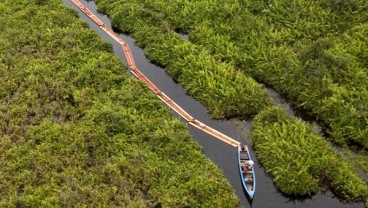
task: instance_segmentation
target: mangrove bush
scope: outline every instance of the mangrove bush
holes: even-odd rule
[[[141,19],[149,19],[155,16],[156,24],[169,25],[172,30],[188,33],[191,41],[203,46],[215,56],[225,61],[261,82],[268,84],[284,94],[300,108],[309,112],[323,123],[337,143],[344,144],[357,143],[366,148],[368,147],[368,124],[367,117],[368,107],[367,38],[368,20],[367,15],[368,3],[363,0],[335,1],[326,0],[318,1],[311,1],[301,0],[284,2],[279,0],[258,2],[254,1],[221,0],[207,1],[186,1],[174,0],[169,2],[162,0],[152,1],[136,0],[123,2],[132,6],[130,12],[135,14],[138,9],[145,10],[144,15],[139,15]]]
[[[277,187],[284,193],[290,195],[311,195],[328,187],[337,194],[346,199],[351,200],[358,200],[367,199],[368,195],[368,186],[354,170],[353,166],[349,162],[333,149],[331,145],[321,137],[315,134],[309,129],[307,124],[299,119],[288,115],[284,109],[277,107],[271,107],[257,115],[254,120],[254,126],[251,133],[258,158],[262,164],[271,175]]]
[[[0,163],[0,207],[236,207],[239,203],[229,183],[214,164],[202,154],[199,145],[192,140],[185,125],[172,118],[170,111],[141,83],[127,75],[126,69],[117,57],[112,54],[112,46],[104,42],[78,18],[76,12],[64,7],[60,0],[1,0],[0,5]]]
[[[265,89],[251,78],[239,72],[229,64],[221,62],[220,57],[214,57],[206,50],[184,39],[174,31],[170,24],[162,20],[161,16],[147,9],[137,1],[128,1],[124,0],[114,1],[97,1],[99,10],[108,14],[112,20],[114,26],[125,32],[131,33],[139,45],[145,49],[148,58],[154,62],[167,68],[168,72],[172,75],[174,79],[181,83],[190,95],[202,102],[206,106],[213,117],[218,118],[225,118],[234,117],[247,118],[253,116],[270,104],[270,100]]]

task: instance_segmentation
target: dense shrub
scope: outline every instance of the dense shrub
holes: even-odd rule
[[[71,9],[66,9],[59,0],[40,1],[36,0],[5,0],[0,2],[0,84],[0,207],[237,207],[238,201],[228,181],[226,181],[217,167],[201,153],[201,149],[190,137],[186,126],[172,118],[170,111],[143,84],[128,76],[125,68],[118,58],[112,55],[112,47],[104,42],[83,23]]]
[[[307,1],[303,0],[291,1],[237,1],[233,0],[219,1],[187,1],[173,0],[169,4],[165,1],[121,0],[120,4],[131,4],[131,10],[142,19],[154,19],[154,24],[167,25],[173,30],[188,32],[191,41],[203,46],[215,56],[227,62],[232,63],[234,68],[238,68],[246,74],[274,88],[286,95],[300,108],[309,112],[325,124],[334,140],[339,143],[346,143],[355,142],[367,148],[368,124],[366,119],[368,110],[368,96],[367,49],[367,17],[366,13],[368,8],[367,2],[362,0],[334,1],[327,0],[319,1]],[[101,1],[101,7],[111,4],[111,0]],[[144,11],[142,16],[139,11]]]
[[[291,195],[311,195],[321,190],[322,185],[330,186],[335,193],[348,200],[360,200],[368,196],[368,186],[354,170],[353,166],[338,153],[333,150],[329,143],[309,130],[308,125],[299,119],[289,116],[285,110],[277,107],[272,107],[262,112],[255,117],[252,132],[252,136],[255,148],[257,153],[257,157],[265,167],[267,171],[271,174],[276,185],[282,192]]]
[[[214,118],[227,118],[231,117],[248,118],[253,116],[270,104],[270,100],[265,89],[251,78],[241,73],[236,73],[236,69],[229,64],[221,62],[221,59],[214,57],[207,51],[182,38],[173,30],[169,24],[153,11],[147,9],[136,1],[129,2],[129,8],[125,6],[128,2],[122,0],[120,1],[98,1],[99,10],[108,13],[115,27],[132,34],[139,45],[145,48],[148,58],[159,65],[165,66],[174,79],[181,83],[188,93],[203,103]]]

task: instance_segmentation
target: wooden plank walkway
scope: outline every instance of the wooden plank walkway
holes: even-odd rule
[[[144,82],[149,88],[152,91],[168,106],[177,113],[191,125],[213,136],[218,139],[231,145],[235,147],[239,146],[240,144],[239,142],[212,128],[199,121],[194,118],[166,95],[165,93],[161,91],[140,71],[137,67],[135,63],[134,58],[128,45],[123,39],[110,28],[106,25],[95,15],[86,7],[78,0],[70,0],[74,4],[86,15],[96,24],[109,35],[120,44],[123,50],[129,68],[132,74],[138,79]]]

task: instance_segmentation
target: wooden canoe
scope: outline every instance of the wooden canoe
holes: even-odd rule
[[[245,145],[239,145],[238,148],[238,156],[239,166],[240,176],[243,188],[244,188],[248,195],[251,200],[253,199],[255,191],[256,185],[256,180],[254,171],[254,167],[252,165],[249,169],[247,165],[246,166],[247,161],[251,160],[251,158],[249,150],[247,146]]]

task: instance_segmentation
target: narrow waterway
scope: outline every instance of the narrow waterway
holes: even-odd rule
[[[315,133],[321,136],[326,136],[326,134],[321,126],[312,118],[308,116],[304,113],[293,108],[291,104],[284,98],[285,97],[273,89],[269,87],[266,87],[269,97],[270,97],[273,104],[276,105],[283,107],[290,115],[297,117],[309,123],[310,129],[311,130]]]
[[[225,177],[229,180],[233,187],[241,202],[241,207],[274,208],[289,208],[293,207],[308,208],[313,207],[336,208],[360,208],[365,206],[362,203],[348,204],[341,202],[329,192],[317,195],[307,199],[299,199],[299,200],[287,198],[280,194],[274,186],[271,179],[259,164],[256,158],[252,155],[255,161],[255,169],[257,180],[257,186],[254,200],[252,204],[247,201],[245,193],[242,188],[237,163],[237,152],[235,148],[201,131],[194,127],[188,126],[192,136],[203,148],[204,154],[209,158],[222,170]],[[129,36],[120,33],[120,35],[130,46],[138,68],[159,88],[191,115],[202,122],[214,128],[240,142],[251,146],[251,141],[249,136],[251,125],[251,121],[242,121],[234,119],[225,121],[211,119],[205,107],[191,97],[187,95],[185,91],[180,85],[176,83],[166,74],[165,70],[149,62],[144,55],[144,51],[136,46],[133,39]],[[116,55],[125,63],[126,63],[121,46],[97,26],[68,0],[62,0],[64,4],[78,11],[79,17],[85,21],[100,37],[112,44]],[[95,5],[93,1],[89,1],[81,0],[81,2],[103,21],[107,26],[111,27],[111,21],[105,16],[97,13]],[[173,115],[180,120],[184,121],[174,111]],[[279,96],[276,92],[273,96]]]

